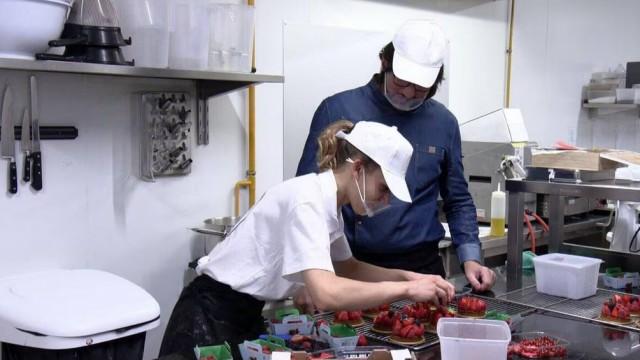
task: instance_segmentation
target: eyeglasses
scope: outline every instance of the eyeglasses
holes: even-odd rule
[[[400,79],[397,77],[395,75],[392,71],[388,71],[391,75],[394,85],[400,88],[408,88],[409,86],[413,86],[416,92],[421,94],[423,93],[427,93],[430,89],[431,88],[426,88],[410,82]]]

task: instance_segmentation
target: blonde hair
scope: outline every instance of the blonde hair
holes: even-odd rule
[[[344,133],[348,133],[353,129],[354,125],[350,120],[339,120],[332,123],[325,128],[317,138],[318,147],[317,158],[317,164],[319,172],[325,171],[331,169],[335,169],[343,165],[348,158],[354,159],[361,158],[367,166],[371,161],[368,157],[344,139],[341,139],[335,136],[339,131],[343,131]]]

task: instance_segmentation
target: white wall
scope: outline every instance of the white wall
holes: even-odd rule
[[[587,84],[593,72],[615,69],[617,65],[640,60],[640,44],[637,39],[640,29],[637,15],[640,11],[640,2],[633,0],[531,0],[516,2],[515,33],[513,60],[512,107],[521,107],[530,138],[546,146],[552,145],[558,138],[587,147],[604,147],[640,150],[640,125],[637,111],[598,113],[591,114],[581,107],[582,87]]]
[[[145,359],[156,357],[165,326],[178,295],[184,284],[186,263],[203,252],[203,239],[186,230],[206,217],[228,215],[232,212],[232,189],[235,182],[246,174],[245,92],[211,100],[211,145],[195,148],[193,172],[188,176],[160,180],[156,183],[144,183],[137,178],[138,141],[135,136],[132,92],[147,90],[185,90],[191,88],[188,82],[113,79],[55,74],[39,75],[42,125],[76,125],[81,135],[75,141],[47,141],[43,143],[44,191],[35,194],[22,184],[17,195],[10,198],[0,191],[0,275],[54,267],[71,268],[88,267],[106,270],[125,277],[146,289],[159,301],[162,309],[162,326],[148,334]],[[258,0],[257,5],[257,68],[260,73],[283,74],[282,31],[284,22],[346,27],[363,30],[392,32],[404,19],[427,16],[439,19],[451,38],[450,106],[461,121],[502,106],[502,93],[506,8],[505,1],[475,0],[445,1],[412,1],[308,0]],[[265,84],[257,87],[257,195],[282,180],[283,168],[283,85]],[[11,83],[20,108],[27,104],[27,73],[1,71],[0,83]],[[0,190],[6,184],[0,180]]]

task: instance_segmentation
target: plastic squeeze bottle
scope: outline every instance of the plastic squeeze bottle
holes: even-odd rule
[[[504,236],[505,232],[505,217],[506,199],[505,192],[500,190],[500,183],[498,183],[498,187],[497,191],[492,192],[491,201],[491,219],[490,236]]]

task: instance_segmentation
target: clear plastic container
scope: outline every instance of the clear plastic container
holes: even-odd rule
[[[635,94],[636,90],[634,89],[623,88],[619,88],[617,89],[616,90],[616,102],[619,103],[625,103],[630,104],[634,102]]]
[[[509,359],[532,359],[565,358],[568,350],[569,343],[565,340],[541,331],[539,332],[530,332],[513,334],[509,346]]]
[[[116,4],[119,18],[123,33],[130,34],[132,38],[132,46],[124,47],[123,51],[126,58],[134,58],[136,66],[164,68],[168,67],[169,47],[169,0],[119,0]]]
[[[581,299],[594,295],[597,290],[597,283],[599,272],[599,266],[603,261],[599,259],[587,257],[556,253],[534,257],[533,260],[535,269],[536,287],[538,292],[556,296],[566,297],[573,299]]]
[[[208,8],[209,14],[209,23],[210,29],[208,63],[208,69],[216,71],[251,72],[251,58],[252,54],[255,17],[254,7],[241,4],[210,4]]]
[[[506,322],[497,320],[472,319],[462,318],[443,318],[438,321],[437,329],[437,333],[440,339],[441,357],[444,360],[466,360],[470,359],[479,360],[484,360],[505,359],[507,355],[507,348],[511,338],[510,328]]]
[[[204,0],[170,0],[169,7],[169,56],[168,60],[170,68],[194,70],[206,70],[208,62],[209,24],[209,18],[207,10],[207,2]]]
[[[615,89],[609,90],[605,90],[587,89],[587,99],[589,103],[615,103],[616,99],[616,94]]]

